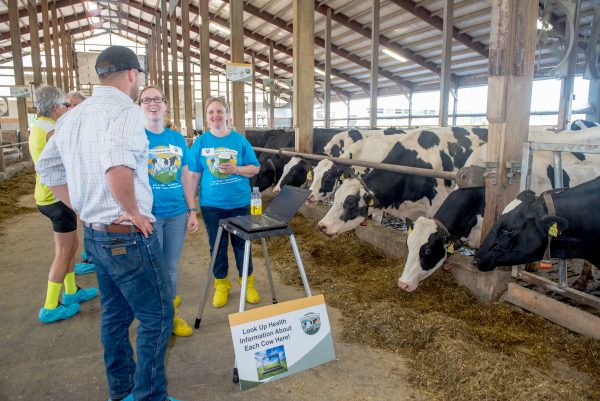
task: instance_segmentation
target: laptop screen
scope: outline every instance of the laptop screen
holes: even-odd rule
[[[309,189],[295,187],[286,185],[281,190],[272,200],[269,206],[265,211],[265,214],[278,220],[287,222],[291,219],[307,198],[310,193]]]

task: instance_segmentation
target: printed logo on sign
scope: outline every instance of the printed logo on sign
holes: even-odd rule
[[[321,323],[319,314],[313,312],[309,312],[300,318],[302,328],[305,333],[309,335],[313,335],[317,333],[321,327]]]

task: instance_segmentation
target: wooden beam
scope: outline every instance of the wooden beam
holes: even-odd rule
[[[77,84],[78,76],[77,67],[75,57],[75,48],[72,41],[72,36],[68,35],[68,44],[69,44],[68,48],[69,50],[67,55],[70,67],[69,71],[69,75],[72,89],[78,89],[79,87],[78,82]]]
[[[515,2],[511,0],[492,0],[492,29],[490,39],[490,56],[489,65],[487,117],[489,123],[487,152],[488,172],[485,189],[486,195],[485,215],[482,232],[482,239],[486,236],[489,230],[506,205],[515,198],[519,191],[519,181],[508,177],[506,167],[514,163],[520,165],[522,154],[522,142],[527,139],[528,131],[536,35],[537,1],[531,0]]]
[[[42,19],[43,27],[44,48],[46,67],[46,71],[45,75],[46,79],[46,83],[49,85],[54,85],[53,70],[52,65],[51,44],[51,40],[49,18],[48,0],[41,0]]]
[[[181,22],[182,26],[183,46],[183,63],[184,85],[184,105],[186,128],[186,136],[193,137],[193,112],[192,108],[193,104],[192,88],[191,59],[190,52],[191,48],[190,33],[189,14],[189,0],[181,0],[181,8],[182,18]]]
[[[390,1],[432,26],[444,32],[444,22],[441,18],[430,13],[427,9],[420,7],[411,0],[392,0]],[[489,57],[489,52],[484,44],[475,40],[467,34],[461,33],[459,29],[453,26],[451,29],[451,34],[454,39],[463,44],[472,50],[487,58]]]
[[[269,90],[269,97],[268,118],[269,122],[268,127],[272,129],[275,128],[274,115],[274,107],[273,107],[275,100],[272,90]],[[275,62],[274,57],[274,47],[272,42],[269,47],[269,72],[268,74],[271,81],[270,88],[274,88],[273,80],[275,76],[274,71],[274,66]]]
[[[161,24],[160,13],[155,11],[155,17],[153,31],[153,36],[155,37],[156,45],[155,51],[155,55],[157,74],[157,87],[164,88],[163,82],[162,59],[162,45]]]
[[[293,120],[295,131],[295,150],[299,152],[312,153],[313,149],[313,124],[314,100],[314,2],[305,0],[293,0],[293,47],[294,51],[293,66],[294,75]]]
[[[256,57],[255,52],[253,52],[251,61],[252,65],[252,88],[251,86],[252,94],[252,127],[256,129],[256,70],[255,72],[256,64]]]
[[[35,2],[32,0],[28,0],[27,4],[29,13],[29,25],[30,31],[31,51],[34,85],[36,88],[42,84],[41,63],[40,51],[39,30],[38,16],[35,10]]]
[[[371,67],[370,99],[369,122],[370,129],[375,129],[377,126],[377,109],[378,87],[378,81],[379,73],[378,75],[379,59],[379,41],[380,33],[379,35],[380,5],[380,0],[372,0],[371,37]]]
[[[70,90],[69,85],[69,79],[67,50],[66,35],[66,31],[65,27],[64,18],[62,18],[60,25],[60,38],[61,56],[60,60],[61,60],[63,80],[62,83],[63,83],[62,87],[66,94]]]
[[[452,83],[450,79],[452,64],[451,58],[452,54],[452,42],[453,38],[452,34],[453,30],[454,4],[454,0],[445,0],[444,5],[443,33],[442,50],[442,62],[441,69],[442,73],[440,77],[440,93],[439,116],[439,126],[443,127],[448,126],[448,119],[449,103],[450,87]]]
[[[161,0],[161,34],[163,46],[162,45],[163,55],[163,73],[164,93],[168,107],[171,107],[171,110],[173,110],[171,103],[170,85],[169,83],[171,79],[169,71],[169,51],[168,20],[167,15],[166,0]]]
[[[244,63],[244,57],[243,12],[243,1],[236,1],[229,4],[230,20],[230,46],[231,62],[236,63]],[[235,130],[243,134],[245,133],[245,115],[244,92],[244,82],[231,82],[232,88],[232,97],[230,100],[232,108],[233,126]]]
[[[170,18],[170,40],[171,50],[172,72],[172,88],[173,122],[178,129],[181,129],[180,107],[179,86],[178,63],[177,34],[177,23],[176,16],[174,13]]]
[[[169,8],[168,13],[169,17],[172,17],[179,2],[179,0],[169,0]],[[167,1],[165,0],[159,0],[162,1]],[[183,17],[183,14],[182,15]]]
[[[54,54],[54,61],[55,81],[57,87],[62,88],[63,86],[62,81],[61,60],[59,38],[58,22],[57,13],[56,2],[52,2],[50,6],[51,10],[52,26],[52,34]]]
[[[20,20],[18,14],[18,0],[8,0],[9,18],[9,26],[11,33],[11,42],[15,84],[18,85],[26,85],[24,77],[23,66],[21,43],[21,39],[19,34]],[[17,107],[19,127],[21,134],[21,141],[27,141],[29,137],[28,124],[28,117],[26,103],[26,97],[17,97]],[[23,146],[23,156],[24,160],[31,160],[30,154],[27,146]]]
[[[324,71],[325,75],[324,100],[324,126],[328,129],[331,125],[331,52],[331,40],[332,18],[332,10],[328,9],[326,16],[325,37],[325,66]]]
[[[54,2],[58,10],[59,9],[65,7],[71,7],[78,4],[80,4],[83,2],[80,0],[59,0]],[[28,7],[19,8],[18,12],[19,18],[24,18],[28,16],[29,12]],[[9,22],[9,13],[7,12],[0,15],[0,23],[4,23]],[[43,9],[42,4],[38,4],[35,9],[37,13],[43,13]]]
[[[208,129],[208,124],[205,111],[206,100],[211,96],[210,69],[210,56],[209,33],[209,13],[208,4],[209,0],[199,0],[199,14],[201,18],[200,37],[200,56],[201,78],[202,106],[202,110],[204,130]]]

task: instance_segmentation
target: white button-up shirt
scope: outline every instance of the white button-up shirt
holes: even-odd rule
[[[43,184],[50,186],[57,186],[68,184],[70,200],[73,208],[84,222],[110,224],[125,213],[113,196],[108,184],[106,173],[111,167],[126,166],[133,170],[133,177],[136,200],[141,214],[155,220],[151,212],[153,200],[148,173],[148,142],[144,128],[144,115],[142,110],[122,91],[110,86],[99,86],[94,88],[92,96],[65,114],[58,120],[55,132],[47,144],[36,165],[36,170]]]

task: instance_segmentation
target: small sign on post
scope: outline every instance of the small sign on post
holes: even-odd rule
[[[231,81],[238,82],[252,82],[252,64],[240,63],[226,63],[226,78]]]
[[[26,97],[30,95],[31,91],[29,86],[23,85],[16,85],[10,87],[10,96],[13,97]]]
[[[229,319],[241,388],[243,390],[251,388],[267,382],[279,379],[322,364],[335,359],[332,336],[323,294],[280,303],[229,315]]]

